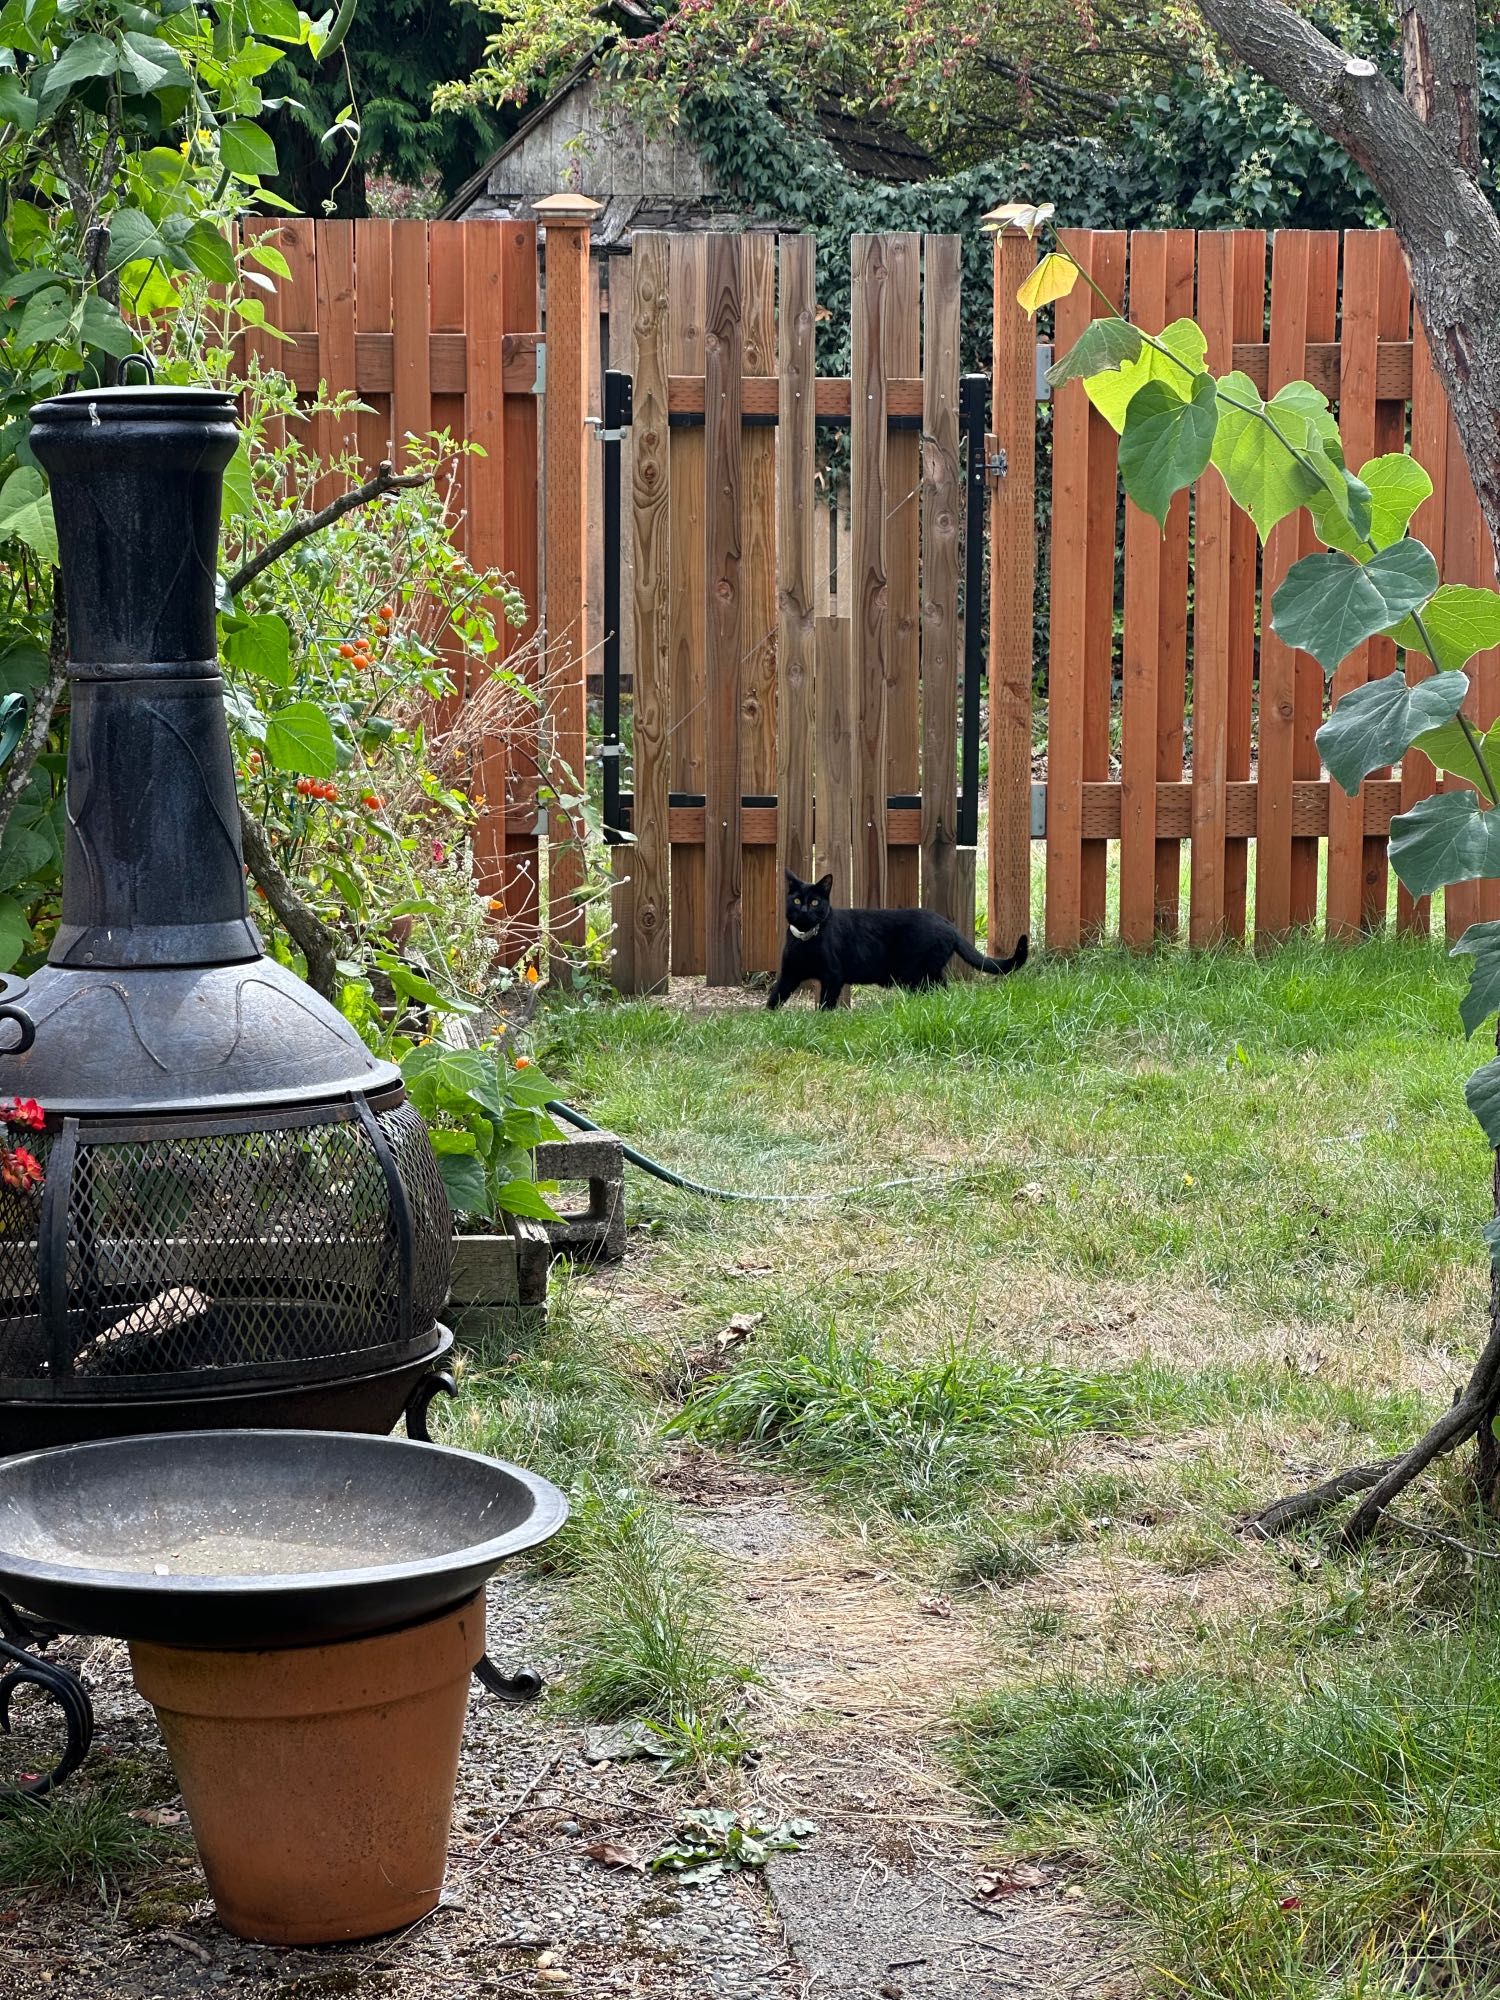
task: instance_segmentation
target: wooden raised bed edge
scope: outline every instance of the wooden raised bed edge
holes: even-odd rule
[[[540,1221],[502,1214],[496,1233],[454,1235],[449,1317],[456,1334],[478,1337],[494,1329],[500,1315],[516,1321],[545,1313],[552,1246],[545,1226]]]

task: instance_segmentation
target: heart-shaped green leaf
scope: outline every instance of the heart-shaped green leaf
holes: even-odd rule
[[[1292,567],[1273,597],[1272,628],[1285,643],[1310,653],[1330,676],[1351,650],[1427,600],[1437,586],[1437,568],[1430,552],[1419,542],[1405,538],[1361,564],[1339,551],[1326,551],[1302,559]]]
[[[59,561],[58,544],[50,497],[42,473],[33,466],[20,466],[11,474],[0,491],[0,539],[13,538],[23,543],[45,562],[54,565]]]
[[[276,613],[261,613],[251,617],[226,637],[224,649],[226,660],[243,675],[266,682],[282,691],[290,687],[294,677],[289,630],[284,620]]]
[[[1191,395],[1186,401],[1163,381],[1150,380],[1134,394],[1126,413],[1119,453],[1120,475],[1126,491],[1135,504],[1164,524],[1173,496],[1196,480],[1209,463],[1217,424],[1216,389],[1213,378],[1203,374],[1193,380]]]
[[[1414,511],[1432,494],[1432,481],[1425,469],[1407,453],[1391,453],[1371,460],[1359,469],[1359,477],[1371,495],[1370,538],[1377,548],[1383,548],[1403,537]]]
[[[1096,409],[1119,434],[1123,432],[1127,414],[1137,392],[1149,381],[1160,381],[1182,400],[1187,400],[1194,388],[1194,378],[1203,376],[1207,339],[1192,319],[1181,319],[1168,326],[1157,338],[1158,347],[1142,341],[1135,357],[1110,371],[1093,374],[1086,382],[1086,393]]]
[[[1251,378],[1235,371],[1219,381],[1218,420],[1211,458],[1234,501],[1253,518],[1262,543],[1275,525],[1319,492],[1322,478],[1273,431],[1263,417],[1267,407]],[[1288,407],[1276,421],[1279,433],[1300,450],[1310,449],[1317,437],[1306,414]]]
[[[1494,802],[1496,780],[1500,767],[1500,723],[1492,724],[1488,731],[1480,732],[1478,753],[1457,715],[1452,719],[1415,737],[1410,747],[1425,754],[1438,770],[1461,778],[1473,784],[1489,804]]]
[[[1461,1017],[1466,1034],[1472,1036],[1483,1023],[1500,1009],[1500,921],[1477,923],[1468,927],[1449,955],[1470,957],[1469,985],[1460,1006]]]
[[[1500,875],[1500,813],[1483,811],[1475,792],[1438,793],[1422,800],[1390,822],[1389,859],[1399,879],[1413,896],[1421,897],[1449,884]]]
[[[1144,344],[1141,333],[1127,321],[1113,316],[1092,321],[1067,354],[1048,370],[1047,383],[1054,389],[1073,379],[1085,379],[1134,360],[1141,351]]]
[[[1399,671],[1348,690],[1338,701],[1331,715],[1316,734],[1317,746],[1332,777],[1352,796],[1369,773],[1395,761],[1423,731],[1432,731],[1455,715],[1468,691],[1469,681],[1462,673],[1440,674],[1410,685]]]
[[[1429,655],[1437,666],[1450,670],[1462,668],[1475,654],[1500,645],[1500,594],[1492,589],[1463,585],[1442,585],[1421,610],[1421,630],[1413,619],[1406,618],[1388,634],[1399,647]]]

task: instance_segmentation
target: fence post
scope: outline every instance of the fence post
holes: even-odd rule
[[[537,219],[545,227],[545,712],[552,739],[546,779],[558,797],[585,791],[586,718],[585,679],[590,636],[586,628],[588,462],[591,441],[586,433],[589,342],[589,227],[602,205],[578,193],[558,193],[533,204]],[[583,813],[554,801],[549,820],[550,929],[554,943],[576,953],[586,938],[586,913],[577,896],[584,882]]]
[[[1031,749],[1036,556],[1035,511],[1036,341],[1031,320],[1016,301],[1016,293],[1035,261],[1035,245],[1013,224],[995,230],[993,321],[993,437],[990,529],[988,935],[991,952],[1006,955],[1031,927]]]

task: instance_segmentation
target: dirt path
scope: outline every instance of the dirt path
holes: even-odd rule
[[[810,1817],[820,1829],[802,1854],[778,1858],[764,1882],[745,1876],[694,1888],[590,1859],[588,1847],[604,1841],[646,1858],[668,1837],[678,1810],[698,1797],[690,1781],[662,1781],[644,1761],[590,1761],[608,1741],[546,1710],[508,1710],[477,1689],[470,1708],[445,1905],[407,1936],[356,1948],[285,1952],[242,1944],[219,1929],[187,1844],[113,1912],[86,1891],[61,1901],[22,1897],[0,1915],[0,1995],[5,2000],[182,2000],[190,1994],[387,1994],[394,2000],[428,2000],[445,1993],[655,1996],[654,2000],[1044,2000],[1124,1995],[1099,1930],[1085,1916],[1074,1884],[1050,1879],[985,1906],[977,1897],[987,1832],[950,1785],[937,1752],[954,1695],[983,1677],[983,1631],[961,1608],[946,1615],[774,1485],[706,1453],[677,1459],[667,1477],[683,1526],[717,1552],[765,1684],[751,1690],[748,1726],[764,1753],[752,1768],[718,1784],[713,1799],[769,1820]],[[133,1692],[122,1647],[76,1644],[94,1690],[100,1728],[95,1777],[114,1771],[159,1816],[175,1809],[172,1780],[149,1713]],[[554,1635],[555,1586],[515,1578],[496,1585],[491,1596],[492,1650],[557,1676],[566,1666]]]

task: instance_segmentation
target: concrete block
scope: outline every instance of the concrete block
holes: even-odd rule
[[[535,1148],[535,1169],[538,1180],[568,1184],[588,1183],[588,1208],[559,1222],[544,1224],[554,1250],[584,1260],[610,1263],[622,1260],[625,1250],[626,1217],[624,1195],[624,1158],[620,1141],[610,1133],[581,1133],[560,1142],[544,1142]]]

